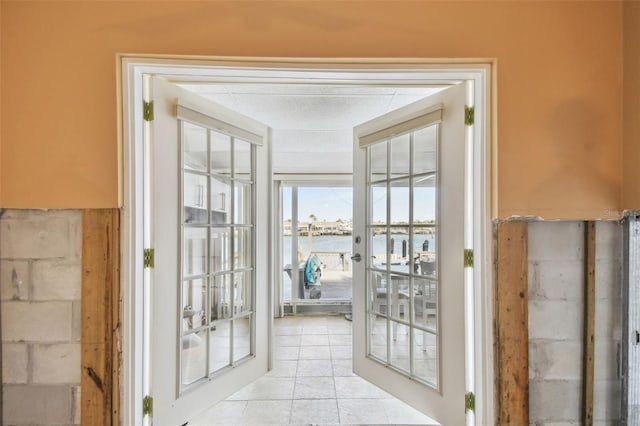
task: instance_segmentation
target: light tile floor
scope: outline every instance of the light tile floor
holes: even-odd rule
[[[274,368],[266,375],[210,408],[197,418],[189,422],[189,426],[228,425],[339,425],[437,425],[438,423],[351,372],[351,322],[345,320],[343,316],[295,316],[275,320],[275,353]]]

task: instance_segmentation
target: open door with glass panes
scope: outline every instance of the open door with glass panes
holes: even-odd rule
[[[465,424],[465,369],[464,258],[464,187],[465,165],[464,84],[452,86],[425,99],[357,126],[354,130],[354,208],[353,318],[354,372],[445,425]]]
[[[145,160],[148,179],[145,188],[145,230],[147,242],[153,250],[153,266],[145,270],[151,294],[149,309],[145,315],[149,339],[150,362],[147,367],[153,404],[152,425],[183,425],[200,412],[266,373],[268,354],[268,235],[269,211],[268,186],[269,174],[267,126],[189,93],[158,77],[152,77],[148,94],[154,105],[154,116],[145,129],[149,134]]]

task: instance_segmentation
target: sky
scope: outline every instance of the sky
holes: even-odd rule
[[[318,221],[351,220],[353,215],[352,188],[338,187],[334,188],[318,187],[298,187],[298,199],[299,221],[308,221],[311,214],[315,215]],[[414,188],[415,197],[414,202],[414,219],[427,220],[435,220],[435,189],[431,187]],[[392,222],[403,221],[408,221],[408,206],[409,192],[408,188],[394,188],[391,199],[392,213],[391,217]],[[385,196],[384,192],[380,194],[374,194],[374,222],[383,220],[382,212],[386,210],[384,206]],[[285,221],[291,218],[291,188],[284,188],[283,195],[283,217]]]

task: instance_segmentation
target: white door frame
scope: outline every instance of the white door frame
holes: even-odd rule
[[[144,383],[143,361],[149,341],[144,329],[143,294],[143,203],[145,176],[143,165],[143,127],[142,110],[144,75],[171,75],[179,79],[212,78],[235,82],[270,78],[279,82],[303,81],[311,84],[334,83],[429,85],[465,80],[473,81],[472,97],[475,108],[475,125],[470,128],[474,142],[473,206],[476,213],[473,225],[474,269],[474,321],[475,373],[469,378],[476,395],[476,425],[493,424],[493,312],[492,281],[492,219],[496,214],[496,164],[496,66],[494,60],[460,59],[384,58],[276,58],[208,57],[121,54],[117,56],[119,203],[122,207],[121,243],[122,327],[121,416],[124,424],[139,424],[142,417],[142,400],[148,389],[148,383]],[[273,312],[273,267],[270,267],[269,311]]]

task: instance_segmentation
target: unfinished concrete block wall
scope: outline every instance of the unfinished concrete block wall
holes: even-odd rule
[[[2,325],[3,425],[74,425],[80,423],[79,406],[81,351],[80,341],[81,255],[81,212],[74,210],[5,210],[0,219],[0,270]]]
[[[584,307],[585,272],[585,222],[530,222],[529,227],[528,245],[529,297],[529,381],[530,423],[537,425],[581,425],[583,405]],[[620,315],[619,278],[621,267],[621,226],[616,222],[597,222],[596,227],[596,339],[594,401],[594,425],[610,425],[619,419],[619,386],[615,355],[620,336]]]

